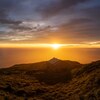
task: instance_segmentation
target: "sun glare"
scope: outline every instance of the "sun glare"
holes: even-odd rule
[[[60,44],[52,44],[51,47],[55,50],[59,49],[61,46]]]

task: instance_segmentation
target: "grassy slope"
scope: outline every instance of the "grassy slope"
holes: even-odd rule
[[[99,87],[100,81],[100,61],[99,61],[89,64],[85,65],[84,64],[82,68],[79,68],[74,71],[73,72],[73,76],[72,80],[66,82],[58,82],[55,84],[51,85],[45,84],[45,82],[39,80],[36,76],[37,75],[42,75],[45,68],[46,69],[50,68],[52,69],[48,69],[51,70],[50,74],[58,71],[59,72],[59,68],[55,68],[55,70],[54,70],[51,68],[49,63],[49,67],[47,66],[48,64],[47,62],[33,64],[21,65],[17,65],[7,69],[1,69],[0,72],[0,100],[28,100],[26,99],[31,100],[92,100],[89,98],[96,98],[96,100],[98,100],[100,99],[99,94],[100,96],[100,85]],[[67,61],[67,68],[76,66],[76,64],[70,62],[70,64],[69,66]],[[55,66],[52,67],[57,67],[58,65],[62,68],[64,66],[59,65],[62,64],[60,63]],[[59,73],[55,74],[53,75],[60,75],[62,78],[61,74],[57,74]],[[64,70],[62,70],[62,73],[66,71]],[[43,76],[46,77],[48,76]],[[73,66],[71,65],[75,65]],[[45,75],[47,75],[46,73]],[[65,75],[64,73],[63,75]],[[48,78],[47,79],[48,81]]]

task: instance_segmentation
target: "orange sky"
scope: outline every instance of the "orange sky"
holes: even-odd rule
[[[55,45],[59,45],[61,49],[62,48],[100,48],[100,42],[99,44],[100,41],[94,41],[96,42],[91,42],[81,43],[77,44],[79,43],[75,44],[66,44],[54,43],[50,44],[42,43],[32,43],[34,44],[30,43],[0,43],[0,48],[52,48],[54,44]]]

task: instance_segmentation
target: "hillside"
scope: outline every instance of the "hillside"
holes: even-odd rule
[[[84,65],[74,61],[62,60],[56,58],[50,59],[52,60],[37,63],[27,64],[23,64],[15,65],[11,67],[2,69],[0,69],[0,100],[43,100],[100,100],[100,96],[99,98],[100,92],[100,61],[93,62],[89,64],[84,64]]]

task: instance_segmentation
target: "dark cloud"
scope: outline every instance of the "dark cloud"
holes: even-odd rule
[[[86,18],[80,18],[76,19],[71,19],[71,22],[70,20],[68,24],[65,24],[66,27],[66,25],[70,26],[74,26],[80,24],[78,25],[82,24],[86,23],[84,24],[94,21],[92,19]]]
[[[18,25],[14,25],[9,27],[15,31],[18,30],[22,31],[31,30],[32,30],[32,28],[23,26]]]
[[[21,23],[21,21],[16,21],[4,18],[3,18],[1,19],[0,20],[0,24],[13,24],[17,25]]]
[[[77,32],[75,31],[80,32],[79,30],[86,30],[87,26],[89,29],[89,24],[93,21],[91,19],[81,18],[79,19],[73,19],[66,23],[61,25],[60,28],[63,30],[68,31],[70,31]]]
[[[10,1],[6,0],[0,0],[0,18],[4,17],[3,18],[9,17],[8,16],[9,11],[10,11],[16,6],[17,2],[16,1],[18,0],[8,0]]]
[[[93,19],[98,21],[100,24],[100,5],[98,6],[97,6],[90,8],[83,9],[83,12],[88,16]]]
[[[95,39],[93,40],[99,40],[100,36],[99,32],[100,34],[100,29],[98,25],[99,24],[96,24],[94,20],[86,18],[82,18],[78,19],[73,19],[69,21],[69,22],[62,25],[60,27],[62,33],[66,38],[73,39],[75,41],[79,40],[80,41],[91,40]]]
[[[9,14],[12,10],[13,9],[18,5],[18,1],[17,3],[18,0],[9,0],[11,1],[5,0],[0,0],[0,24],[19,24],[22,22],[20,21],[16,21],[10,18],[9,19]]]
[[[46,6],[38,8],[38,10],[40,10],[42,14],[46,17],[48,17],[53,16],[57,14],[63,10],[66,9],[66,10],[71,7],[77,5],[75,4],[81,3],[89,0],[53,0],[58,2],[53,2],[50,4]]]
[[[5,18],[6,16],[5,10],[0,8],[0,18]]]
[[[18,39],[22,35],[28,33],[27,36],[30,34],[32,36],[36,39],[38,39],[39,36],[46,38],[51,37],[56,37],[64,39],[68,39],[67,37],[68,35],[70,39],[78,40],[77,39],[81,40],[90,39],[88,38],[94,39],[98,39],[100,36],[100,27],[99,29],[100,23],[100,1],[98,0],[40,0],[42,1],[36,0],[0,0],[0,35],[0,42],[2,38],[4,40],[5,35],[2,35],[7,33],[7,36],[5,37],[10,37],[11,40],[13,38],[12,35],[13,33],[15,39],[15,40],[19,40],[15,38],[16,36]]]

